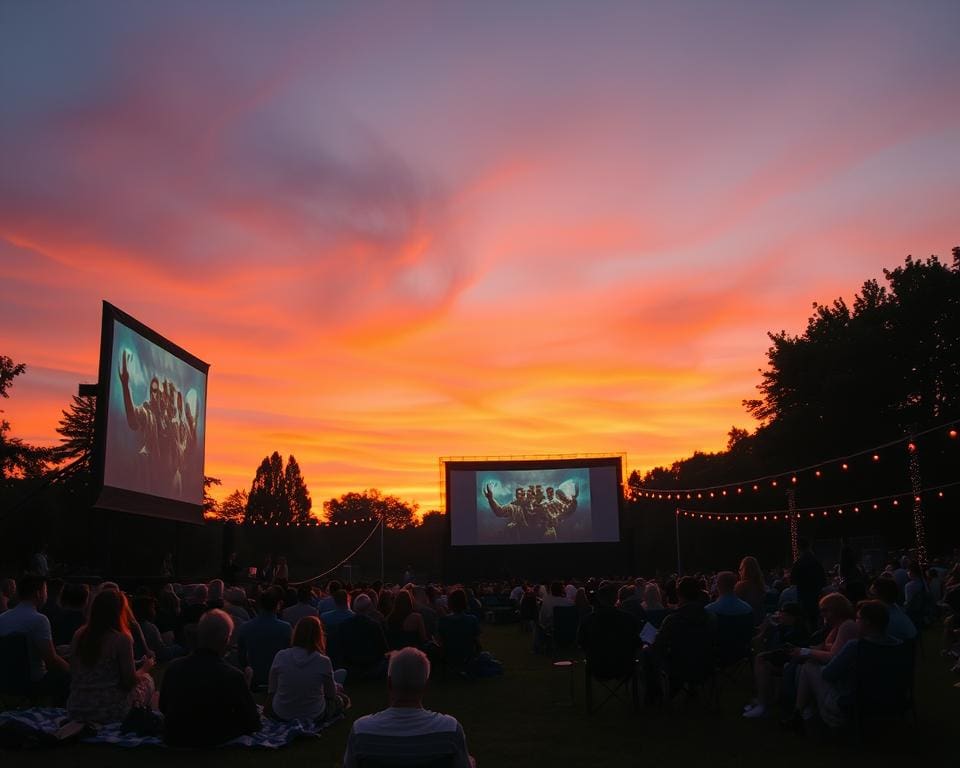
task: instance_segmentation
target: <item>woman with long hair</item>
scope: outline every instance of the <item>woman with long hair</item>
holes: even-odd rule
[[[148,673],[154,665],[153,657],[146,656],[138,671],[134,657],[134,643],[128,625],[129,608],[122,592],[107,589],[99,593],[92,602],[87,623],[76,632],[71,645],[71,684],[67,707],[68,712],[74,720],[97,723],[121,722],[133,707],[149,707],[155,690],[153,680]]]
[[[766,584],[762,571],[756,558],[752,556],[745,556],[741,561],[739,567],[739,579],[735,586],[735,595],[750,605],[753,609],[755,623],[759,624],[764,618],[764,605],[766,593]]]
[[[424,645],[428,639],[422,615],[414,610],[412,597],[408,590],[402,589],[396,594],[392,610],[387,617],[387,638],[388,644],[392,650],[397,650],[407,646],[420,647]]]
[[[269,673],[267,711],[280,720],[319,720],[324,718],[328,711],[328,706],[336,701],[337,695],[331,660],[326,655],[326,640],[322,624],[317,616],[305,616],[298,621],[293,632],[291,647],[276,653]]]

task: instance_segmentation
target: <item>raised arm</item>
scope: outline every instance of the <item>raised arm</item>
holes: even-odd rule
[[[484,494],[491,509],[496,516],[501,517],[509,517],[509,512],[499,505],[494,498],[490,483],[488,483],[484,488]]]
[[[135,406],[134,406],[129,388],[129,374],[127,366],[128,354],[124,351],[122,354],[121,366],[119,370],[119,377],[122,387],[125,411],[129,428],[135,430],[139,430],[140,426]]]

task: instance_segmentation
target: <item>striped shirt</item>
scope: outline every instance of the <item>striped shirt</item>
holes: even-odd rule
[[[344,768],[357,768],[360,757],[390,758],[391,764],[416,766],[426,760],[446,755],[452,755],[454,768],[470,768],[464,730],[454,717],[418,708],[406,707],[390,707],[382,711],[359,718],[354,723],[349,736],[343,762]]]

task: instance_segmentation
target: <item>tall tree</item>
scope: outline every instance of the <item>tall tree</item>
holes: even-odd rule
[[[50,450],[29,445],[18,438],[9,437],[10,423],[5,419],[0,418],[0,477],[5,481],[21,478],[39,476],[44,471],[46,463],[50,458]],[[25,372],[27,366],[22,363],[15,364],[11,358],[0,355],[0,397],[9,398],[8,390],[16,377]]]
[[[218,506],[213,514],[213,518],[224,522],[235,523],[241,523],[245,519],[248,502],[248,493],[241,489],[237,489],[227,496]]]
[[[52,456],[57,463],[74,462],[77,470],[89,472],[92,466],[92,460],[95,438],[96,397],[85,395],[73,395],[71,404],[63,412],[55,432],[61,435],[60,445],[53,449]]]
[[[285,468],[282,458],[278,452],[274,452],[271,456],[265,457],[258,468],[247,499],[245,520],[252,522],[277,523],[284,524],[290,522],[308,522],[311,518],[312,501],[307,486],[295,457],[290,455]]]
[[[203,481],[203,496],[202,501],[203,513],[205,517],[216,517],[218,509],[218,501],[210,495],[209,490],[214,486],[220,486],[222,483],[220,479],[215,477],[204,476]]]
[[[285,523],[291,521],[290,509],[285,487],[285,478],[282,458],[277,451],[263,459],[256,472],[249,494],[246,519],[251,522],[276,523]]]
[[[312,500],[303,478],[299,465],[294,456],[290,454],[284,473],[284,484],[290,510],[291,522],[309,522]]]
[[[350,492],[324,502],[324,508],[328,522],[351,522],[359,519],[371,517],[377,518],[384,516],[388,528],[407,528],[415,525],[415,514],[418,508],[416,503],[407,503],[397,497],[383,494],[378,489],[371,489],[361,492]]]
[[[953,250],[953,266],[945,265],[935,255],[923,261],[908,257],[903,266],[883,272],[889,287],[868,279],[854,299],[852,309],[840,298],[829,304],[816,304],[803,334],[794,337],[783,331],[770,335],[769,364],[758,387],[762,397],[744,402],[749,412],[762,421],[779,444],[789,440],[800,454],[814,454],[827,438],[838,452],[892,436],[915,427],[932,424],[960,414],[960,305],[960,248]]]

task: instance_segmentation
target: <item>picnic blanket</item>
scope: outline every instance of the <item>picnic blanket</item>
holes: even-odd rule
[[[264,718],[261,730],[250,735],[239,737],[221,746],[253,747],[278,749],[301,737],[315,737],[343,718],[342,713],[335,717],[321,723],[305,720],[279,722]],[[0,712],[0,726],[9,721],[42,734],[54,735],[70,719],[65,709],[57,708],[34,708],[22,710]],[[84,743],[110,744],[126,748],[145,746],[166,746],[159,736],[139,736],[134,733],[122,733],[120,722],[96,727],[92,735],[83,736],[80,740]]]

